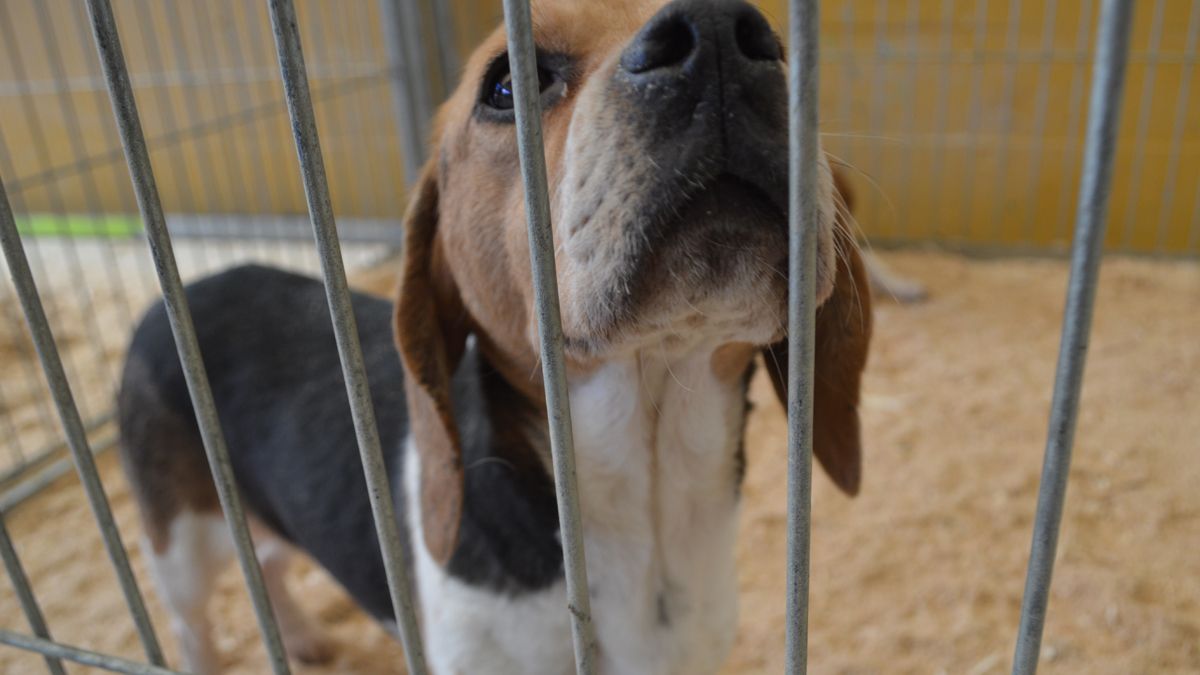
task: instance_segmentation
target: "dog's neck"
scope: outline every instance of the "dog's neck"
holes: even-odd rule
[[[725,659],[735,632],[737,596],[734,551],[739,485],[742,471],[741,438],[746,416],[746,390],[752,347],[720,348],[713,346],[669,353],[659,348],[630,353],[568,376],[574,426],[575,454],[593,612],[604,672],[669,673],[704,672]],[[469,348],[459,370],[456,405],[461,419],[477,421],[462,425],[467,499],[458,548],[448,567],[451,578],[530,599],[530,608],[561,590],[561,556],[543,407],[537,399],[527,397],[481,353]],[[429,556],[419,557],[425,584],[422,601],[432,602],[447,589],[433,582],[439,574]],[[530,609],[547,631],[566,631],[566,615]],[[416,528],[420,523],[415,482],[408,491]],[[410,479],[420,474],[414,463],[407,468]]]
[[[586,375],[571,377],[570,389],[581,506],[589,573],[598,630],[625,645],[638,645],[644,640],[671,641],[733,619],[734,545],[739,485],[742,471],[741,441],[746,412],[746,375],[748,359],[733,378],[715,368],[713,347],[671,355],[652,348],[605,364]],[[649,650],[641,657],[662,656],[673,650]],[[714,643],[711,658],[726,647]]]

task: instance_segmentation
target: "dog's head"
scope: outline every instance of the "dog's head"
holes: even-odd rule
[[[574,2],[542,0],[533,6],[551,208],[567,359],[576,373],[647,346],[674,351],[729,344],[774,345],[785,335],[787,291],[788,131],[786,73],[781,43],[761,14],[749,4],[728,0]],[[406,368],[413,429],[422,458],[422,513],[427,546],[442,560],[452,551],[461,509],[462,472],[448,382],[467,334],[474,332],[486,357],[521,390],[538,400],[537,333],[509,67],[503,30],[497,30],[470,58],[458,89],[438,113],[431,158],[422,174],[408,212],[401,292],[397,307],[397,338]],[[853,241],[840,215],[830,170],[821,158],[816,286],[820,300],[817,399],[826,380],[838,398],[836,446],[822,445],[819,417],[816,451],[827,467],[836,454],[835,481],[852,492],[858,481],[857,389],[866,349],[866,290]]]

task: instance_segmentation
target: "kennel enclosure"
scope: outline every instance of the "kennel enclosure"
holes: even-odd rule
[[[63,311],[54,293],[43,293],[27,255],[27,249],[45,275],[53,270],[42,254],[82,261],[88,254],[104,258],[114,295],[128,291],[124,257],[105,243],[92,252],[72,240],[72,228],[82,228],[92,235],[114,231],[140,246],[143,236],[150,245],[158,283],[169,311],[225,512],[233,526],[240,558],[274,672],[289,672],[238,501],[182,290],[182,277],[172,241],[200,229],[204,235],[246,236],[241,226],[222,229],[220,218],[172,221],[165,213],[151,154],[157,142],[178,142],[180,136],[148,137],[138,115],[135,88],[118,35],[124,26],[107,0],[89,0],[86,7],[130,173],[142,224],[92,219],[79,224],[62,217],[48,223],[26,216],[23,222],[0,200],[4,252],[25,319],[49,383],[54,412],[44,405],[40,413],[40,424],[51,425],[56,415],[94,509],[142,641],[148,666],[53,643],[6,534],[0,530],[0,549],[31,624],[32,636],[0,631],[0,641],[45,654],[51,672],[61,672],[61,659],[106,664],[119,672],[168,672],[117,533],[91,455],[102,444],[88,433],[105,425],[107,413],[101,404],[77,406],[72,393],[71,372],[88,370],[70,361],[89,361],[111,371],[113,359],[94,344],[60,355],[50,318]],[[1013,672],[1032,673],[1036,666],[1112,181],[1120,102],[1128,58],[1134,3],[1105,0],[1096,13],[1098,27],[1072,254],[1071,280],[1024,608]],[[789,544],[788,672],[805,672],[807,611],[808,505],[811,502],[812,211],[813,174],[805,169],[815,165],[818,86],[839,69],[838,61],[819,70],[817,2],[789,2],[793,198],[792,207],[789,396]],[[301,48],[301,27],[291,1],[271,0],[268,11],[317,254],[312,259],[321,267],[354,414],[366,480],[378,498],[373,505],[409,665],[412,674],[425,672],[395,520],[387,516],[390,500],[352,316],[347,312],[348,287],[313,103],[320,91],[312,90]],[[573,489],[570,411],[566,401],[544,168],[539,131],[529,4],[520,0],[505,1],[510,53],[512,54],[523,173],[530,213],[531,256],[538,291],[538,313],[578,672],[594,672],[584,553],[578,531],[578,504]],[[365,78],[385,88],[394,105],[397,147],[410,173],[429,119],[433,86],[425,77],[422,63],[440,62],[444,76],[453,69],[453,51],[420,44],[414,24],[426,21],[440,28],[439,38],[448,35],[449,16],[414,11],[416,4],[383,1],[387,65]],[[1178,145],[1167,151],[1170,191],[1154,231],[1153,252],[1176,246],[1185,254],[1196,246],[1190,233],[1181,246],[1172,209],[1186,208],[1186,190],[1175,189],[1192,158]],[[342,220],[347,242],[362,241],[362,260],[377,255],[397,242],[379,213],[396,212],[385,206],[368,214],[377,217],[353,226]],[[1172,133],[1182,137],[1189,123],[1188,111],[1198,12],[1192,2]],[[269,193],[246,190],[245,203],[261,200],[267,217],[250,221],[259,228],[249,245],[265,248],[264,242],[296,241],[296,219],[271,218]],[[68,210],[69,195],[55,188],[54,172],[21,179],[17,185],[23,200],[40,185],[56,213]],[[84,170],[80,183],[88,210],[102,215],[113,208],[99,196],[107,192]],[[40,464],[44,453],[15,446],[14,476],[53,467]],[[237,156],[223,154],[224,172],[212,160],[220,152],[208,142],[208,179],[240,170]],[[1038,82],[1034,125],[1045,125],[1049,104],[1049,75]],[[1151,55],[1164,38],[1165,2],[1155,3],[1152,18]],[[982,93],[977,93],[968,110],[968,126],[978,131],[985,125]],[[1003,94],[1010,99],[1001,127],[1016,117],[1011,100],[1018,76],[1003,69]],[[916,69],[924,57],[915,41],[897,59],[902,68]],[[75,302],[96,336],[105,332],[100,319],[86,308],[87,298]],[[981,52],[986,50],[988,17],[986,1],[977,5]],[[380,185],[369,186],[361,201],[376,198],[380,204],[396,198]],[[1009,3],[1011,34],[1019,34],[1020,2]],[[967,217],[963,239],[968,242],[985,216]],[[1138,117],[1136,136],[1145,139],[1151,127],[1150,113]],[[43,251],[37,239],[48,230],[62,241]],[[1146,191],[1139,176],[1125,209],[1136,208],[1138,194]],[[961,204],[969,215],[979,211],[975,196],[965,196]],[[352,124],[344,134],[346,147],[361,146]],[[1013,159],[1000,156],[992,170],[1003,176]],[[63,102],[62,111],[73,111],[68,126],[80,126],[74,103]],[[186,161],[168,164],[181,175],[194,170]],[[896,213],[916,213],[920,202],[902,203]],[[1153,87],[1142,80],[1142,101],[1153,100]],[[1133,250],[1139,236],[1130,236],[1115,245]],[[227,181],[224,187],[234,203],[238,181]],[[953,3],[943,3],[944,16],[954,23]],[[918,115],[911,101],[906,121],[914,124]],[[364,110],[348,106],[340,112],[363,116]],[[81,139],[71,149],[81,156],[86,145]],[[889,20],[876,18],[881,36]],[[154,292],[142,276],[142,294]],[[1070,94],[1082,98],[1083,86],[1073,87]],[[201,247],[197,257],[220,252]],[[1001,53],[1019,63],[1020,53]],[[915,146],[900,149],[900,154],[917,152]],[[897,223],[896,241],[906,239]],[[116,303],[128,312],[132,301]],[[81,264],[66,266],[78,275]]]

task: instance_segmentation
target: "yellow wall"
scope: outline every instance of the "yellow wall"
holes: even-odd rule
[[[1074,212],[1097,1],[1063,0],[1056,3],[952,0],[827,0],[822,3],[822,123],[827,149],[856,168],[863,226],[876,241],[936,240],[969,246],[1060,247],[1066,242]],[[169,211],[303,212],[303,203],[263,2],[178,2],[185,27],[173,26],[164,4],[117,0],[116,6],[150,139],[159,181]],[[1111,247],[1148,252],[1200,254],[1200,79],[1195,42],[1200,23],[1181,0],[1137,2],[1132,60],[1126,89],[1108,239]],[[377,70],[384,61],[374,0],[327,2],[298,2],[336,208],[345,215],[395,216],[403,206],[401,163],[386,80]],[[0,152],[0,171],[17,189],[18,208],[29,210],[87,210],[89,185],[79,175],[94,177],[102,210],[131,210],[124,165],[113,160],[50,185],[29,179],[50,167],[68,167],[78,159],[50,82],[53,77],[33,0],[0,1],[18,39],[27,74],[40,93],[20,88],[8,50],[0,55],[0,125],[12,164]],[[80,107],[86,155],[110,152],[117,144],[90,43],[77,38],[81,2],[46,0],[72,87],[68,99]],[[458,44],[465,51],[500,20],[497,1],[454,0]],[[249,105],[265,111],[253,121],[167,143],[173,129],[210,126]],[[22,96],[47,130],[46,157],[33,141]],[[181,82],[177,33],[202,82]],[[760,4],[778,26],[786,15],[785,0],[764,0]],[[144,47],[152,34],[162,43],[157,58]],[[240,63],[233,56],[234,35],[246,53]],[[1187,52],[1190,20],[1194,42]],[[1179,101],[1186,82],[1189,101]]]

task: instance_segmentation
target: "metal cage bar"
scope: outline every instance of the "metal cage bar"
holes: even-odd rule
[[[45,640],[52,640],[43,614],[33,592],[32,587],[24,570],[7,529],[4,512],[0,511],[0,555],[29,626],[34,635]],[[60,659],[50,655],[44,655],[48,671],[53,675],[67,675]]]
[[[31,96],[21,96],[22,115],[30,132],[27,141],[33,146],[39,159],[48,163],[50,159],[49,136],[43,123],[43,118],[35,108]],[[14,74],[20,81],[29,78],[28,70],[17,39],[8,8],[0,4],[0,42],[5,43],[7,59]],[[84,290],[89,287],[81,273],[83,267],[75,240],[69,237],[65,244],[65,252],[69,259],[65,272],[70,276],[71,284],[79,290],[81,305],[90,306],[91,299]],[[53,182],[46,185],[52,211],[60,218],[67,212],[66,201],[60,184]],[[88,370],[81,366],[78,350],[68,350],[64,357],[66,368],[77,377],[82,377]],[[40,246],[35,245],[29,248],[40,269],[47,269]],[[52,294],[45,301],[52,315],[62,315],[58,299]],[[91,331],[100,331],[94,312],[89,309],[84,318]],[[102,351],[96,342],[89,345],[92,358],[99,363],[104,363]],[[82,396],[76,403],[85,416],[92,412],[87,396]],[[0,136],[0,151],[7,156],[12,155]],[[48,63],[53,61],[54,52],[46,45]],[[20,198],[14,191],[12,199]]]
[[[1149,59],[1144,66],[1136,126],[1132,167],[1129,180],[1130,192],[1124,209],[1122,231],[1120,239],[1121,247],[1127,250],[1131,248],[1137,223],[1143,214],[1139,209],[1147,156],[1147,137],[1150,130],[1156,87],[1160,63],[1155,59]],[[1160,49],[1163,33],[1166,0],[1156,0],[1154,5],[1149,36],[1149,46],[1151,53],[1155,53]],[[1098,45],[1097,50],[1103,49],[1104,45]]]
[[[1102,6],[1097,35],[1097,56],[1093,71],[1088,124],[1071,267],[1046,448],[1013,667],[1013,675],[1032,675],[1036,673],[1068,476],[1106,222],[1121,101],[1125,79],[1133,4],[1132,0],[1105,0]]]
[[[82,484],[138,633],[147,658],[156,665],[164,664],[163,655],[141,593],[135,578],[109,503],[102,486],[87,436],[87,432],[74,398],[45,310],[41,302],[4,187],[0,181],[0,244],[21,305]]]
[[[1074,182],[1074,170],[1073,161],[1077,154],[1081,135],[1079,131],[1082,114],[1085,89],[1084,84],[1087,75],[1086,60],[1081,57],[1072,69],[1067,130],[1060,157],[1068,181]],[[1055,208],[1056,215],[1053,236],[1055,240],[1066,239],[1069,234],[1070,210],[1069,190],[1061,190]],[[1092,3],[1084,3],[1081,8],[1080,16],[1076,35],[1076,50],[1081,54],[1087,54],[1092,34]],[[1035,212],[1031,203],[1028,218],[1033,220]]]
[[[209,383],[166,223],[115,20],[109,0],[87,0],[94,35],[113,108],[163,296],[167,313],[220,502],[233,538],[239,563],[246,581],[272,669],[276,675],[286,675],[290,672],[278,628],[256,557]]]
[[[405,27],[412,21],[412,15],[416,14],[419,21],[419,11],[414,7],[415,0],[379,0],[380,16],[387,53],[391,83],[391,92],[401,138],[405,168],[405,182],[411,186],[416,182],[425,158],[426,127],[421,118],[427,98],[416,80],[419,74],[412,60],[412,55],[422,56],[419,49],[409,49],[409,43],[414,32]]]
[[[1048,104],[1049,104],[1051,62],[1047,59],[1039,66],[1038,79],[1035,97],[1034,132],[1035,143],[1030,153],[1029,163],[1026,169],[1027,178],[1024,189],[1029,203],[1026,210],[1016,224],[1021,230],[1021,240],[1028,244],[1033,243],[1034,237],[1032,212],[1041,173]],[[1053,41],[1057,24],[1058,0],[1046,0],[1042,20],[1043,27],[1040,48],[1044,54],[1049,54],[1053,48]]]
[[[182,675],[181,673],[158,666],[144,664],[59,643],[36,637],[22,635],[8,630],[0,629],[0,643],[53,658],[69,660],[79,664],[128,675]]]
[[[62,458],[47,464],[42,468],[26,476],[16,485],[0,494],[0,513],[6,513],[35,496],[42,490],[71,471],[73,462],[67,458]],[[91,444],[92,454],[98,456],[115,446],[118,439],[115,434]]]
[[[1160,199],[1160,212],[1156,230],[1155,252],[1162,253],[1166,242],[1170,213],[1174,205],[1180,164],[1188,113],[1197,47],[1200,42],[1200,0],[1192,0],[1190,7],[1184,62],[1182,66],[1177,94],[1176,109],[1173,124],[1166,176],[1163,182],[1163,189]]]
[[[785,671],[791,675],[801,675],[807,671],[807,654],[811,533],[812,425],[815,339],[815,281],[817,234],[819,214],[817,197],[820,143],[818,135],[819,51],[819,0],[789,0],[789,274],[788,329],[788,460],[786,632]]]
[[[578,675],[590,675],[596,671],[596,646],[592,622],[575,464],[571,413],[566,378],[561,319],[541,122],[540,90],[529,0],[503,0],[509,59],[512,75],[518,147],[525,194],[525,203],[543,379],[551,443],[552,459],[576,666]]]
[[[437,51],[442,98],[449,98],[453,92],[459,78],[460,62],[454,28],[455,21],[452,3],[441,0],[428,0],[427,4],[430,8],[433,18],[437,41]]]
[[[385,466],[356,322],[345,272],[308,83],[294,5],[291,0],[269,0],[271,19],[281,72],[303,178],[305,192],[320,259],[324,282],[372,510],[383,559],[390,596],[411,675],[424,675],[426,669],[419,627],[416,617],[387,470]]]

